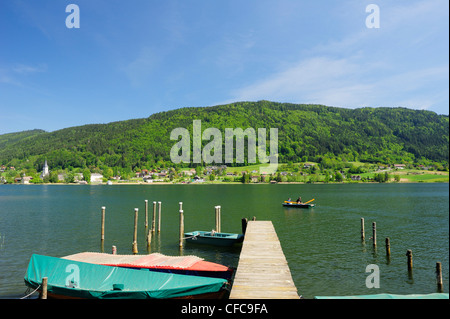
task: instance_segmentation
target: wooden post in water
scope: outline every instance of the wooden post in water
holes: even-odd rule
[[[179,246],[180,248],[183,247],[184,233],[184,214],[182,209],[179,210],[180,216],[180,228],[179,233],[180,231],[179,238]]]
[[[242,218],[241,223],[242,230],[242,234],[244,234],[245,235],[247,227],[248,219],[246,218]]]
[[[443,292],[443,284],[442,271],[442,267],[441,262],[437,262],[436,265],[436,273],[437,287],[439,292]]]
[[[158,234],[161,230],[161,201],[158,201]]]
[[[147,230],[148,226],[148,200],[145,200],[145,227]]]
[[[372,223],[373,233],[373,246],[375,249],[377,245],[376,230],[376,222],[374,222]]]
[[[41,287],[42,285],[42,290],[40,295],[40,299],[47,299],[48,280],[48,277],[43,277],[42,280]]]
[[[152,230],[150,229],[148,229],[146,236],[147,234],[147,248],[149,252],[150,250],[152,235]]]
[[[104,250],[104,246],[105,232],[105,211],[106,207],[104,206],[102,206],[101,209],[101,252],[105,251]]]
[[[386,248],[386,254],[388,258],[389,258],[391,254],[390,249],[390,239],[388,236],[385,240]]]
[[[157,205],[156,201],[153,201],[153,212],[152,227],[152,233],[156,233],[155,232],[156,227],[155,229],[156,216],[156,203]]]
[[[364,218],[361,218],[361,240],[364,241],[365,239],[365,233],[364,222]]]
[[[222,207],[221,206],[217,206],[217,230],[220,234],[222,226],[220,219],[221,220]]]
[[[104,206],[102,207],[101,208],[102,212],[101,213],[101,241],[104,241],[105,237],[104,235],[105,229],[105,211],[106,207]]]
[[[413,261],[412,250],[407,250],[406,257],[407,255],[407,261],[408,271],[411,272],[413,268]]]
[[[133,254],[137,254],[138,253],[137,242],[137,231],[138,213],[138,208],[135,208],[134,228],[134,232],[132,248],[132,252]]]
[[[214,214],[216,223],[214,227],[214,229],[217,233],[219,230],[219,223],[217,217],[218,219],[217,214],[218,214],[217,210],[217,206],[214,206]]]

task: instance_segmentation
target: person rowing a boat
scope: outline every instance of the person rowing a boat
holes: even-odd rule
[[[300,204],[302,201],[301,197],[299,196],[297,200],[297,204]]]

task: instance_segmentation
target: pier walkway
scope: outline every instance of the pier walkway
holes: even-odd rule
[[[232,299],[300,299],[292,278],[289,267],[273,225],[271,221],[249,221],[247,227],[238,266],[229,298]]]

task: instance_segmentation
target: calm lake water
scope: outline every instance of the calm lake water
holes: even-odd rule
[[[437,261],[442,262],[445,292],[449,292],[449,183],[440,184],[397,184],[261,185],[123,185],[119,186],[19,185],[0,185],[0,298],[17,298],[23,296],[26,289],[23,280],[30,256],[34,253],[59,257],[84,251],[100,251],[101,207],[106,205],[105,252],[110,252],[112,244],[116,246],[119,254],[131,254],[134,220],[134,207],[139,208],[138,254],[147,254],[144,223],[145,219],[144,200],[149,200],[149,221],[151,225],[152,201],[162,201],[162,214],[161,233],[153,237],[151,251],[171,255],[196,255],[210,261],[236,267],[241,247],[219,248],[187,244],[181,252],[178,246],[179,204],[182,200],[185,219],[185,231],[213,229],[215,224],[214,206],[222,205],[222,232],[241,232],[241,218],[255,216],[259,220],[272,220],[300,295],[308,299],[318,295],[346,295],[382,293],[405,294],[436,292],[435,265]],[[300,195],[304,201],[315,198],[316,207],[308,210],[281,207],[281,202],[289,197],[295,199]],[[377,264],[380,270],[380,288],[367,288],[365,282],[370,273],[364,272],[368,264]],[[414,267],[412,275],[408,273],[405,254],[408,249],[413,251]],[[372,222],[376,222],[378,245],[374,251],[370,238],[372,233]],[[366,240],[363,244],[360,238],[360,217],[365,218]],[[387,236],[391,239],[391,259],[386,258],[384,242]]]

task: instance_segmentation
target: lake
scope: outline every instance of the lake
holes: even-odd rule
[[[183,202],[185,231],[214,229],[215,223],[214,206],[220,205],[222,214],[221,228],[223,232],[241,232],[241,219],[245,217],[272,221],[280,241],[299,294],[306,298],[317,296],[388,293],[397,294],[436,293],[435,268],[436,262],[442,262],[445,293],[449,291],[449,183],[418,183],[414,184],[335,184],[175,185],[0,185],[0,298],[20,298],[26,290],[23,279],[30,257],[33,253],[59,257],[84,251],[100,251],[101,206],[106,206],[105,238],[104,245],[105,252],[110,252],[112,245],[116,246],[119,254],[131,254],[134,222],[134,208],[139,208],[138,244],[139,254],[147,254],[144,201],[149,200],[149,224],[151,224],[153,201],[162,201],[161,232],[153,236],[150,252],[158,252],[168,255],[195,255],[217,263],[237,267],[241,247],[212,247],[188,244],[180,251],[178,244],[179,214],[179,201]],[[281,203],[289,197],[296,199],[299,195],[305,201],[315,198],[316,207],[309,209],[283,208]],[[366,279],[371,273],[365,273],[368,264],[377,264],[380,272],[380,288],[366,288]],[[412,249],[414,266],[412,274],[408,273],[406,254],[407,249]],[[375,250],[372,245],[372,222],[376,222],[378,244]],[[361,243],[360,218],[365,218],[366,240]],[[385,237],[390,237],[391,258],[385,257]]]

